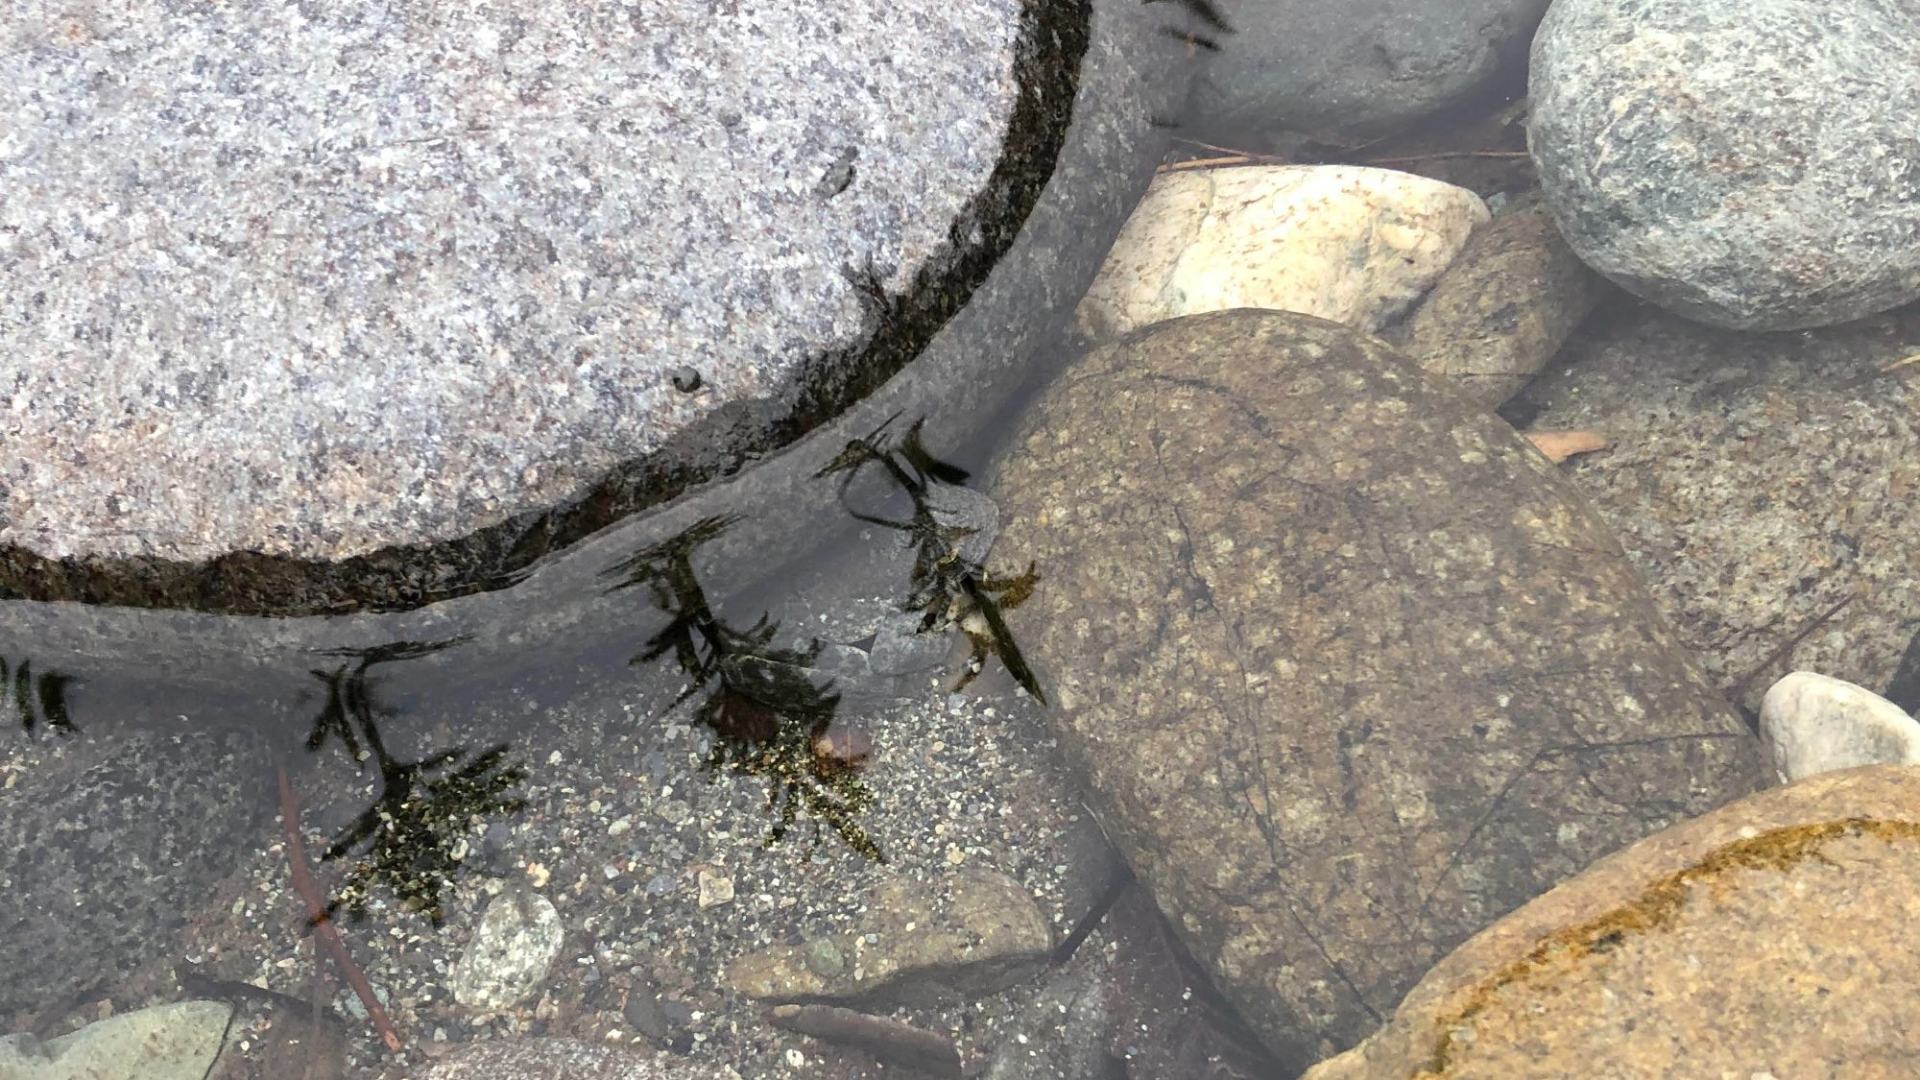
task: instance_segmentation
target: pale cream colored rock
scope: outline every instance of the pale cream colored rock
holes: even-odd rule
[[[1761,705],[1761,732],[1777,769],[1786,780],[1795,781],[1824,772],[1875,764],[1920,765],[1920,725],[1896,704],[1853,683],[1814,672],[1796,671],[1780,679],[1768,691]]]
[[[1409,306],[1430,287],[1490,212],[1474,193],[1440,181],[1385,169],[1329,166],[1264,166],[1167,172],[1159,175],[1123,229],[1077,315],[1082,331],[1098,340],[1179,316],[1237,308],[1284,310],[1318,316],[1372,332]]]

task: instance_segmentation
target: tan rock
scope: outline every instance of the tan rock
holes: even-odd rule
[[[1829,773],[1755,795],[1653,835],[1607,858],[1486,929],[1443,960],[1411,991],[1386,1026],[1360,1046],[1314,1067],[1306,1080],[1663,1077],[1687,1078],[1912,1077],[1920,1060],[1920,1025],[1911,1020],[1920,984],[1920,770],[1896,765]]]
[[[1476,230],[1415,310],[1386,336],[1426,371],[1448,377],[1466,397],[1494,408],[1519,391],[1556,354],[1569,335],[1605,294],[1608,285],[1568,248],[1551,217],[1537,199],[1531,199]]]
[[[1051,926],[1023,885],[995,871],[968,869],[933,887],[899,877],[883,883],[867,901],[867,912],[849,932],[816,937],[797,945],[775,945],[737,958],[726,967],[726,983],[744,996],[775,1002],[812,1001],[858,1002],[883,997],[890,1003],[946,1004],[997,991],[1024,979],[1045,964],[1052,946]]]
[[[1077,314],[1083,332],[1095,339],[1112,337],[1152,323],[1181,316],[1238,308],[1281,310],[1318,316],[1369,331],[1377,330],[1426,291],[1489,212],[1474,193],[1440,181],[1384,169],[1349,166],[1261,166],[1162,173],[1157,177],[1119,237]]]

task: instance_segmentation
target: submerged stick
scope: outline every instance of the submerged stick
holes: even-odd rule
[[[330,917],[324,895],[317,886],[308,863],[298,824],[299,807],[284,765],[277,763],[281,816],[287,846],[291,880],[295,889],[307,907],[309,923],[328,947],[343,975],[367,1011],[369,1020],[390,1052],[400,1053],[404,1046],[364,973],[353,960]]]

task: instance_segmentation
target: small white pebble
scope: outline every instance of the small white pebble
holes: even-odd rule
[[[806,1066],[806,1056],[798,1049],[789,1048],[785,1052],[785,1060],[790,1067],[798,1069]]]

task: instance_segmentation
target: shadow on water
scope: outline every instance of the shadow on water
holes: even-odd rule
[[[74,681],[72,677],[57,671],[48,671],[35,675],[30,658],[20,658],[10,664],[7,657],[0,655],[0,688],[11,685],[12,698],[24,733],[30,738],[35,736],[36,728],[43,725],[47,731],[66,736],[77,731],[70,719],[67,704],[67,691]]]
[[[459,638],[430,643],[400,642],[359,650],[334,650],[331,655],[350,657],[352,663],[310,673],[325,686],[326,700],[305,741],[306,751],[317,754],[337,740],[356,772],[371,758],[379,776],[380,790],[373,804],[354,818],[322,851],[323,862],[355,856],[357,860],[325,912],[330,916],[343,907],[355,917],[363,916],[371,885],[380,885],[400,899],[404,908],[423,912],[438,926],[442,920],[441,894],[457,873],[471,820],[519,812],[525,803],[511,791],[527,778],[523,766],[508,760],[509,745],[501,742],[475,754],[464,748],[446,749],[409,762],[390,753],[379,731],[382,711],[375,699],[370,675],[375,666],[415,659],[463,643]]]

